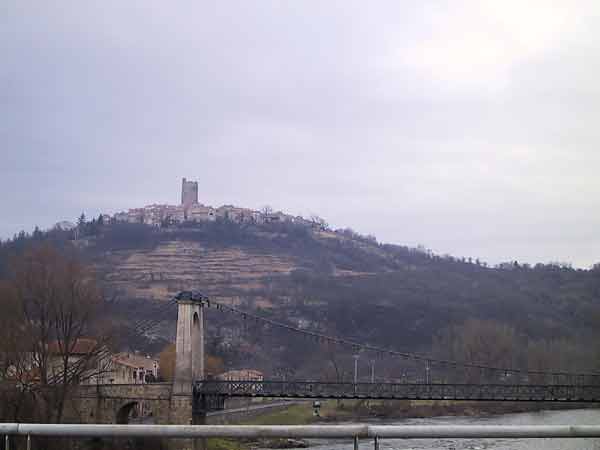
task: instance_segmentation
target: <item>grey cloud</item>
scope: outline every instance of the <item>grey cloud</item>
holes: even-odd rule
[[[555,11],[544,29],[545,15],[527,17],[529,8],[500,11],[507,22],[487,27],[479,21],[496,19],[471,2],[431,5],[414,2],[382,2],[366,7],[365,2],[88,2],[40,3],[14,0],[4,7],[0,20],[0,138],[4,151],[0,174],[3,209],[11,215],[0,223],[0,236],[76,217],[82,210],[95,214],[156,202],[177,202],[180,176],[199,179],[201,200],[208,204],[234,203],[251,207],[267,204],[294,213],[320,213],[336,226],[350,226],[389,242],[428,245],[438,252],[477,257],[493,262],[514,257],[527,261],[566,260],[585,267],[599,259],[600,239],[594,231],[600,223],[598,167],[599,50],[597,6],[582,3],[580,28],[554,26]],[[498,58],[475,53],[482,45],[499,54]],[[523,24],[548,37],[539,40]]]

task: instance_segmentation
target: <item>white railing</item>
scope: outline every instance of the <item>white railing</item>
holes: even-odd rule
[[[122,438],[144,437],[193,439],[217,437],[232,438],[316,438],[324,439],[345,438],[354,439],[354,449],[358,448],[359,439],[373,439],[375,449],[378,450],[380,438],[407,439],[455,438],[600,438],[600,426],[588,425],[507,426],[503,425],[466,425],[446,426],[430,425],[408,426],[351,424],[347,425],[279,425],[266,426],[244,425],[109,425],[0,423],[0,434],[5,435],[5,450],[9,450],[9,436],[22,436],[27,438],[27,449],[31,447],[31,438],[36,436],[78,438],[89,437]]]

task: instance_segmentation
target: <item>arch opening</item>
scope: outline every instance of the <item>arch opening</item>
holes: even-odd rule
[[[136,400],[131,402],[127,403],[121,407],[118,411],[116,415],[116,424],[126,424],[130,423],[130,420],[136,418],[138,415],[138,406],[139,404]]]
[[[199,317],[197,312],[194,312],[193,317],[193,325],[196,326],[199,324]]]

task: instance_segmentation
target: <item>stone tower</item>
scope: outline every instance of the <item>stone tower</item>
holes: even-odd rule
[[[185,177],[182,180],[182,186],[181,203],[184,207],[186,209],[192,205],[198,203],[198,181],[187,181]]]
[[[203,311],[207,298],[198,292],[187,291],[179,293],[176,297],[178,305],[178,312],[176,346],[176,359],[174,379],[174,393],[182,395],[191,394],[193,381],[204,379],[204,334]]]

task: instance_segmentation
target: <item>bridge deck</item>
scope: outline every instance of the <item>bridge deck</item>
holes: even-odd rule
[[[204,380],[195,383],[194,390],[196,399],[214,397],[264,397],[334,399],[372,399],[427,400],[515,401],[588,402],[600,402],[600,385],[521,385],[499,384],[431,384],[387,383],[342,383],[295,381],[236,381]]]

